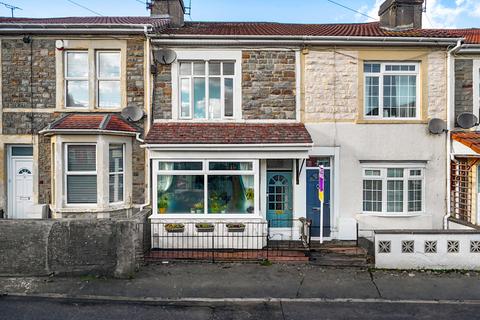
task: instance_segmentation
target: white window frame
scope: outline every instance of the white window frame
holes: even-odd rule
[[[362,166],[362,213],[366,214],[394,216],[397,215],[413,215],[425,213],[425,196],[426,192],[425,187],[425,167],[417,164],[387,164],[383,165],[370,165]],[[378,180],[382,181],[382,211],[365,211],[363,207],[364,200],[363,195],[363,182],[366,180]],[[387,189],[388,182],[393,180],[398,180],[403,181],[403,211],[399,212],[388,212],[387,209],[388,198]],[[408,211],[408,182],[411,180],[421,180],[422,182],[421,211]],[[403,169],[404,171],[403,177],[387,177],[387,173],[388,169]],[[369,170],[380,170],[380,176],[369,176],[364,173]],[[421,170],[421,176],[410,176],[410,170]]]
[[[123,159],[122,171],[114,172],[110,172],[110,160],[109,158],[108,171],[108,185],[110,185],[110,177],[113,176],[117,175],[121,175],[123,176],[122,180],[123,190],[123,199],[122,201],[118,201],[110,202],[110,189],[108,196],[110,205],[119,205],[125,203],[126,195],[126,185],[125,187],[126,179],[126,144],[124,143],[118,143],[112,142],[108,144],[109,151],[110,153],[110,146],[113,145],[121,145],[122,147],[122,161]],[[110,154],[109,152],[109,156],[110,158]]]
[[[121,77],[122,69],[122,54],[121,50],[95,50],[95,108],[105,110],[114,110],[118,109],[122,107],[122,75]],[[119,57],[120,69],[120,73],[118,77],[108,78],[102,78],[100,75],[100,53],[118,53]],[[119,90],[120,98],[120,106],[100,106],[100,82],[107,82],[118,82],[120,91]]]
[[[235,106],[233,105],[232,116],[225,116],[225,79],[231,79],[233,82],[233,104],[235,104],[235,98],[236,94],[235,89],[236,75],[223,75],[224,63],[232,63],[236,64],[238,62],[231,60],[182,60],[177,63],[191,63],[191,71],[190,75],[181,75],[179,72],[178,81],[178,98],[179,96],[178,112],[180,120],[209,120],[213,121],[224,120],[231,120],[235,118]],[[194,80],[197,78],[205,79],[205,118],[194,118]],[[213,118],[212,116],[213,112],[210,104],[210,78],[220,78],[220,90],[221,110],[221,114],[220,118]],[[182,80],[189,80],[189,116],[184,118],[181,114],[181,94],[182,88],[181,84]],[[203,62],[205,66],[205,71],[204,75],[194,75],[194,64]],[[209,63],[220,63],[220,75],[210,75]]]
[[[153,205],[153,216],[157,218],[198,218],[202,219],[237,218],[257,218],[261,216],[259,201],[261,196],[259,182],[260,177],[259,170],[259,160],[251,159],[187,159],[183,160],[161,159],[156,159],[152,161],[153,187],[152,201]],[[192,214],[187,212],[180,214],[171,213],[161,214],[158,213],[158,197],[155,190],[158,190],[158,181],[157,176],[163,174],[168,175],[204,175],[204,212],[201,214]],[[250,175],[254,176],[254,213],[248,214],[239,213],[241,214],[230,213],[226,214],[218,213],[208,213],[208,177],[216,175]],[[209,170],[209,162],[235,162],[252,163],[252,170],[244,171],[231,171]],[[202,170],[159,170],[159,162],[187,163],[188,162],[202,162]]]
[[[89,175],[95,175],[97,180],[97,196],[99,191],[98,160],[98,148],[96,143],[64,143],[64,162],[63,166],[64,184],[64,201],[66,207],[94,207],[98,206],[99,202],[98,195],[97,198],[96,203],[68,203],[68,185],[67,180],[68,176]],[[68,147],[73,145],[82,146],[95,146],[95,171],[68,171]]]
[[[480,59],[476,59],[474,60],[473,61],[473,112],[477,117],[478,118],[480,114]]]
[[[363,71],[364,75],[363,80],[364,92],[363,107],[363,117],[367,120],[419,120],[421,117],[421,92],[420,87],[421,81],[420,63],[416,61],[406,62],[384,61],[363,61],[362,70],[364,70],[364,64],[380,64],[380,72],[375,73],[373,72],[367,72]],[[416,76],[416,117],[383,117],[384,101],[384,76],[397,76],[395,75]],[[367,105],[366,101],[367,97],[367,88],[366,81],[367,77],[379,77],[379,112],[378,116],[373,116],[367,115]],[[415,71],[386,71],[386,65],[415,65]]]
[[[184,121],[207,122],[232,121],[242,120],[242,51],[237,49],[227,50],[206,50],[184,49],[176,49],[177,59],[172,65],[172,120]],[[192,111],[189,118],[181,118],[181,105],[180,66],[180,62],[192,62],[190,61],[219,62],[234,62],[233,107],[233,117],[223,117],[219,119],[194,119]],[[190,97],[190,108],[193,108],[193,94]],[[208,94],[206,91],[206,99],[208,99]],[[190,86],[194,83],[190,81]],[[224,96],[222,92],[222,102]],[[222,107],[222,117],[224,112]],[[156,122],[162,121],[157,119]],[[217,77],[224,77],[222,75]]]
[[[65,109],[82,109],[86,110],[90,108],[90,100],[91,102],[90,95],[91,88],[90,81],[90,75],[89,50],[66,50],[64,53],[64,91],[63,96],[64,94]],[[69,106],[67,97],[68,93],[68,81],[86,81],[88,86],[89,98],[89,104],[83,107],[75,106]],[[85,77],[68,77],[68,53],[83,53],[87,55],[87,66],[88,70],[87,71],[88,75]]]

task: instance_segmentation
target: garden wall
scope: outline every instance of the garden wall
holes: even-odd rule
[[[0,220],[0,271],[0,275],[17,276],[75,275],[96,275],[120,277],[129,277],[137,270],[142,257],[143,249],[143,236],[141,227],[150,211],[145,210],[136,214],[133,218],[113,220],[108,219],[84,220]]]

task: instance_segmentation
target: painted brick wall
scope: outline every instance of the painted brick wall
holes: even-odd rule
[[[455,62],[455,120],[457,116],[463,112],[473,112],[473,59],[456,59]]]
[[[358,73],[358,55],[356,51],[340,51],[336,53],[330,50],[326,51],[315,51],[311,50],[305,57],[305,103],[304,118],[305,122],[311,122],[331,120],[354,120],[357,115]]]
[[[296,88],[295,65],[295,53],[282,51],[244,51],[242,57],[242,77],[243,119],[295,119],[296,115]]]
[[[56,85],[55,70],[55,44],[54,40],[41,40],[33,39],[31,44],[26,44],[20,39],[14,39],[10,40],[2,40],[2,82],[3,90],[2,95],[4,108],[55,108]],[[33,56],[33,63],[31,57],[31,56]]]

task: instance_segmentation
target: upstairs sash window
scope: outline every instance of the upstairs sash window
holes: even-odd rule
[[[235,71],[235,61],[181,61],[179,64],[179,114],[181,119],[221,119],[234,117],[234,93]]]
[[[415,119],[420,116],[419,77],[419,64],[414,62],[410,63],[401,63],[387,62],[383,63],[369,62],[364,63],[364,83],[365,87],[364,98],[364,117],[368,119]]]

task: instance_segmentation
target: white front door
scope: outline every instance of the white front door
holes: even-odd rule
[[[10,160],[9,181],[10,186],[9,191],[9,218],[16,219],[29,219],[33,213],[33,158],[24,156],[20,157],[11,156]]]

